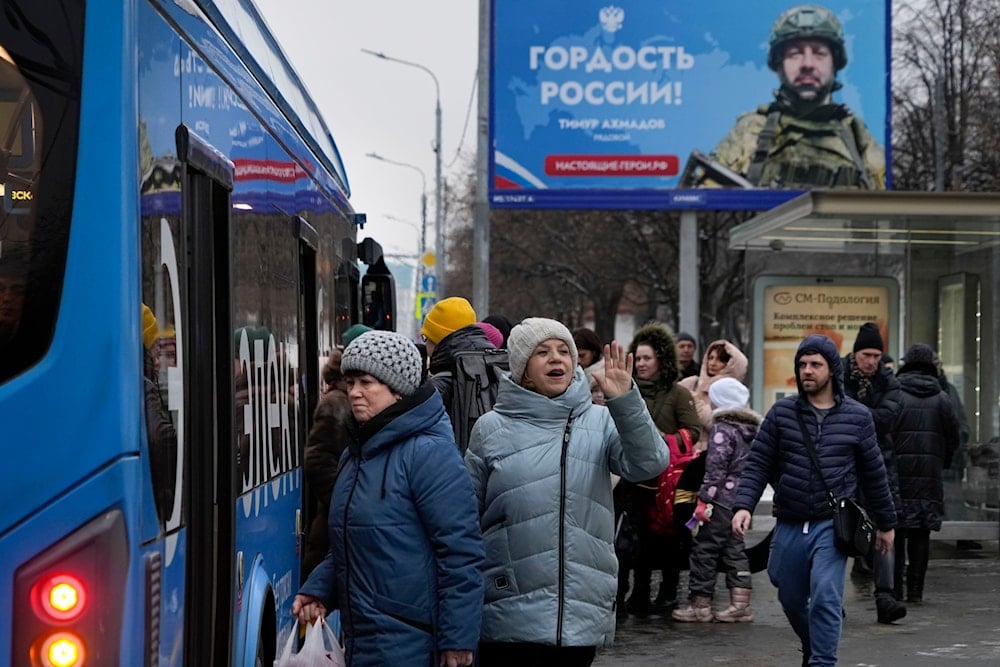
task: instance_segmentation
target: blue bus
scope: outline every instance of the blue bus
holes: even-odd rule
[[[0,15],[0,370],[0,448],[4,459],[0,501],[0,663],[23,667],[271,665],[278,642],[295,629],[289,606],[301,580],[301,551],[314,500],[302,473],[304,443],[321,385],[320,367],[342,332],[359,321],[393,329],[394,284],[377,242],[357,237],[365,219],[350,207],[348,180],[329,129],[250,0],[5,0]]]

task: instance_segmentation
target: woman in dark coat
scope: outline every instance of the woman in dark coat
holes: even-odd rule
[[[950,466],[959,441],[959,423],[950,399],[940,386],[931,347],[916,343],[907,350],[898,377],[902,390],[902,407],[893,430],[896,462],[902,506],[898,511],[898,523],[895,542],[895,596],[901,599],[905,572],[907,602],[922,603],[925,574],[928,567],[930,532],[940,530],[944,509],[942,470]]]
[[[347,384],[353,419],[349,425],[351,436],[334,485],[329,512],[329,553],[312,572],[293,601],[292,612],[301,622],[309,622],[337,607],[341,613],[347,667],[398,665],[434,667],[470,666],[479,640],[484,590],[482,572],[484,552],[472,482],[455,445],[453,431],[439,394],[430,383],[421,383],[421,359],[414,343],[394,332],[372,331],[359,336],[344,350],[341,365]]]
[[[621,482],[615,490],[616,513],[620,505],[627,513],[636,530],[638,538],[637,554],[633,561],[634,581],[632,593],[626,605],[627,612],[640,616],[652,613],[665,614],[675,605],[680,572],[687,564],[690,547],[690,532],[680,523],[681,530],[677,530],[678,518],[676,514],[672,534],[659,534],[653,530],[650,511],[655,501],[659,485],[659,476],[641,483]],[[691,393],[678,383],[679,375],[676,353],[676,341],[667,326],[654,321],[637,330],[629,348],[635,359],[633,371],[638,387],[653,420],[661,434],[674,438],[676,442],[697,442],[701,433],[701,424]],[[628,588],[628,561],[620,561],[619,580],[619,605]],[[654,569],[660,569],[663,576],[655,602],[650,603],[651,574]],[[673,456],[669,467],[675,465],[677,457]]]

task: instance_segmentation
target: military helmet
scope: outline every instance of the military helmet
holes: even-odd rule
[[[826,41],[830,46],[836,71],[838,71],[847,65],[847,59],[843,29],[841,23],[831,11],[818,5],[800,5],[787,10],[779,16],[772,27],[769,41],[768,66],[775,71],[780,71],[783,58],[783,48],[788,42],[799,39],[818,39]]]

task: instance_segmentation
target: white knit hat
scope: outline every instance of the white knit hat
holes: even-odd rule
[[[527,362],[535,348],[543,341],[554,338],[565,342],[570,349],[574,371],[578,363],[578,351],[571,333],[567,327],[556,320],[544,318],[526,318],[512,329],[507,342],[510,368],[512,379],[520,385]]]
[[[344,351],[341,360],[341,371],[346,374],[355,371],[369,374],[386,384],[394,391],[404,397],[416,392],[420,384],[422,363],[419,351],[414,343],[401,334],[387,331],[368,331],[353,340]]]
[[[712,383],[709,388],[708,395],[711,402],[715,409],[734,409],[747,407],[749,399],[749,390],[739,381],[730,377],[722,377]]]

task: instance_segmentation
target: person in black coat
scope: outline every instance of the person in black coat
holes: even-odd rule
[[[316,504],[315,511],[308,533],[303,560],[302,574],[304,578],[324,559],[329,549],[328,522],[329,509],[332,490],[338,474],[340,457],[350,440],[349,426],[351,418],[351,405],[346,393],[347,386],[340,368],[342,353],[341,349],[334,349],[323,369],[323,379],[327,386],[316,407],[313,418],[313,424],[308,435],[303,469],[306,479],[312,490]]]
[[[932,348],[918,342],[906,351],[898,377],[902,390],[902,408],[893,430],[902,506],[899,512],[899,529],[896,541],[895,594],[901,599],[905,577],[907,602],[918,604],[922,602],[925,577],[928,566],[930,531],[940,530],[944,511],[942,471],[949,467],[959,443],[959,423],[951,400],[940,386]]]
[[[876,436],[886,469],[887,476],[895,507],[899,511],[901,504],[891,431],[901,408],[902,393],[899,382],[883,362],[884,344],[882,335],[875,323],[866,321],[860,328],[854,344],[852,353],[844,358],[846,394],[870,409],[876,428]],[[895,550],[883,552],[874,550],[867,561],[856,557],[852,574],[874,574],[877,617],[878,622],[889,624],[906,616],[906,606],[894,598]]]

